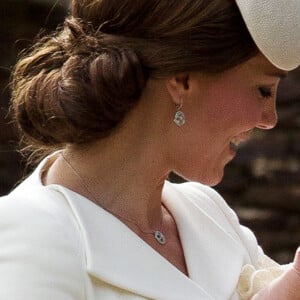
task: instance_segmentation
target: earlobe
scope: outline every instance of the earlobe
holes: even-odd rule
[[[177,74],[167,80],[166,85],[168,91],[174,103],[177,105],[181,104],[179,99],[186,98],[185,96],[189,89],[189,75],[186,73],[183,74]]]

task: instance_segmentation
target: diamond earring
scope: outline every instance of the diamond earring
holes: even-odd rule
[[[174,116],[174,119],[173,120],[176,125],[180,127],[182,127],[185,123],[185,115],[181,109],[183,105],[182,102],[180,104],[176,105],[176,112]]]

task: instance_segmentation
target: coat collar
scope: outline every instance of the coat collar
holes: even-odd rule
[[[108,212],[81,196],[60,186],[56,186],[66,197],[75,215],[80,228],[85,245],[86,253],[87,271],[91,275],[110,284],[129,291],[147,298],[166,300],[177,300],[188,299],[192,300],[205,299],[214,299],[199,285],[194,281],[187,277],[165,259],[134,233],[129,228]]]
[[[191,300],[208,299],[231,299],[234,291],[243,262],[243,250],[237,241],[214,221],[208,214],[197,207],[190,201],[184,201],[183,195],[171,184],[166,182],[163,194],[164,203],[174,216],[177,224],[183,248],[189,274],[189,278],[182,273],[134,233],[125,225],[112,215],[100,207],[89,201],[85,198],[61,186],[56,186],[64,195],[69,203],[76,217],[84,241],[86,252],[87,271],[91,275],[110,284],[129,291],[147,298],[166,300],[177,300],[187,299]]]
[[[205,193],[196,193],[197,201],[193,201],[187,194],[188,189],[184,188],[184,185],[175,185],[165,181],[162,198],[164,203],[172,214],[176,222],[183,248],[187,266],[189,278],[182,273],[134,233],[129,228],[108,212],[82,196],[70,190],[59,185],[51,185],[45,188],[51,188],[59,191],[69,203],[77,222],[85,248],[87,271],[90,275],[107,283],[150,299],[169,300],[211,300],[238,299],[234,292],[238,277],[244,261],[245,251],[222,215],[218,215],[218,210],[213,208],[214,219],[206,208],[211,201]],[[40,172],[47,159],[45,159],[34,172],[16,191],[21,191],[28,186],[42,186],[40,178]],[[195,203],[203,201],[199,206]]]

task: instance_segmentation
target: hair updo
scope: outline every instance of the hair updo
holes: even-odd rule
[[[71,14],[66,19],[64,24],[54,34],[45,37],[35,44],[25,56],[21,58],[15,67],[12,79],[12,105],[17,124],[31,144],[41,147],[60,147],[69,143],[75,144],[86,143],[109,135],[121,122],[127,113],[138,101],[148,78],[161,78],[181,72],[192,71],[200,71],[206,73],[216,73],[224,71],[241,63],[255,55],[258,51],[246,28],[235,2],[231,0],[137,0],[73,0]]]
[[[111,41],[106,41],[105,36],[95,32],[90,24],[86,25],[77,19],[71,17],[66,20],[62,31],[55,35],[41,40],[30,54],[19,62],[16,67],[13,80],[13,106],[18,123],[24,133],[38,143],[50,146],[67,143],[82,143],[87,142],[95,138],[107,135],[120,121],[126,113],[134,104],[140,96],[146,80],[146,75],[137,55],[132,49],[119,45]]]

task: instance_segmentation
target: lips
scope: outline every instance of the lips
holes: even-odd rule
[[[235,136],[231,139],[230,144],[231,149],[235,150],[236,151],[241,145],[246,143],[249,138],[251,134],[251,132],[246,132],[239,135]]]
[[[241,142],[242,141],[238,140],[235,136],[230,142],[230,148],[234,150],[237,150],[239,145]]]

